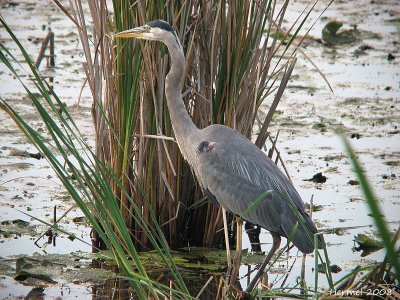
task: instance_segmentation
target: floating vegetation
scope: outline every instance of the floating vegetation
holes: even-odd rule
[[[12,235],[22,235],[33,236],[37,234],[36,227],[37,226],[30,225],[30,223],[26,221],[20,219],[16,219],[14,220],[9,220],[3,221],[1,222],[0,231],[0,236],[2,236],[6,238],[10,237]]]
[[[360,184],[358,180],[349,180],[348,183],[350,185],[359,185]]]
[[[12,257],[5,259],[0,259],[3,274],[13,277],[15,280],[28,283],[40,281],[44,284],[53,284],[63,280],[78,283],[90,282],[99,284],[110,278],[114,278],[116,274],[110,270],[93,267],[91,258],[96,258],[95,254],[77,252],[69,254],[54,254]]]
[[[324,123],[318,122],[320,123],[315,123],[312,125],[312,129],[320,130],[322,132],[326,132],[327,128],[326,124]]]
[[[330,45],[346,44],[355,42],[358,36],[359,36],[358,32],[356,28],[349,30],[344,30],[340,31],[338,30],[342,28],[343,24],[343,23],[339,21],[329,21],[325,26],[322,31],[322,40],[326,43]]]
[[[342,267],[341,269],[338,265],[334,264],[335,265],[330,265],[330,271],[335,274],[340,272],[341,270],[342,272]],[[326,273],[326,264],[319,264],[318,267],[318,272],[321,273]]]
[[[354,237],[354,240],[357,244],[358,242],[359,247],[358,249],[362,250],[366,248],[374,248],[381,249],[385,246],[382,241],[379,241],[368,236],[365,234],[361,233]]]
[[[317,183],[325,183],[327,181],[327,177],[322,174],[322,172],[318,172],[320,173],[316,173],[312,178],[308,179],[304,179],[303,181],[309,181]]]

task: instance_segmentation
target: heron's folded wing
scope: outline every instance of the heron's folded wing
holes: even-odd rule
[[[286,237],[290,236],[300,215],[305,223],[305,227],[301,225],[292,242],[301,250],[307,253],[313,250],[312,240],[304,238],[306,229],[312,233],[318,232],[311,220],[304,210],[304,203],[291,182],[275,164],[257,147],[247,139],[229,128],[222,126],[214,126],[213,131],[208,133],[208,137],[220,137],[220,140],[208,140],[200,143],[197,159],[196,174],[203,188],[212,193],[219,203],[225,208],[253,223],[260,225],[268,230]]]
[[[238,142],[233,148],[227,148],[226,143],[212,142],[212,147],[199,153],[198,160],[197,176],[204,189],[209,193],[225,208],[251,222],[261,225],[271,231],[280,232],[282,217],[287,206],[283,202],[284,200],[280,197],[279,193],[285,194],[288,187],[276,180],[286,180],[285,183],[291,184],[283,174],[277,174],[278,179],[271,176],[268,171],[270,166],[266,159],[270,159],[255,146],[245,151],[244,146]],[[272,167],[272,172],[281,172],[271,161]],[[303,203],[298,195],[299,206],[302,207]]]
[[[219,177],[228,176],[223,179],[225,184],[230,182],[241,186],[245,184],[261,191],[271,190],[286,196],[292,200],[297,208],[304,210],[304,203],[291,182],[289,180],[271,159],[249,140],[232,129],[228,127],[219,125],[208,126],[208,131],[206,136],[214,137],[218,137],[218,139],[200,142],[198,156],[197,167],[202,173],[198,181],[208,179],[210,172],[218,182]]]

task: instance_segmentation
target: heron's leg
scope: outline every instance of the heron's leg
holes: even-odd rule
[[[242,257],[242,235],[243,221],[242,219],[238,217],[237,219],[236,246],[235,257],[234,257],[232,270],[230,276],[230,284],[232,284],[236,281],[239,271],[241,263]]]
[[[270,261],[273,256],[279,248],[280,247],[281,237],[275,233],[271,233],[273,240],[273,244],[271,249],[267,256],[261,265],[257,273],[246,289],[246,293],[250,293],[253,289],[263,274],[264,271],[267,265]]]
[[[230,273],[231,267],[230,247],[229,242],[229,238],[227,222],[226,215],[226,211],[223,207],[222,209],[223,221],[224,229],[225,241],[226,249],[226,253],[228,269],[228,274]]]

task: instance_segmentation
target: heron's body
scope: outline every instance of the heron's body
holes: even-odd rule
[[[184,65],[185,61],[183,51],[178,38],[169,24],[163,21],[152,21],[145,26],[119,33],[116,37],[134,37],[162,41],[168,48],[171,60],[171,68],[166,78],[166,84],[165,88],[168,108],[176,140],[183,156],[193,170],[206,196],[213,202],[252,223],[260,226],[270,231],[275,236],[289,237],[298,222],[297,230],[292,240],[295,246],[305,253],[311,253],[314,248],[312,235],[318,231],[304,209],[304,203],[291,182],[269,158],[266,154],[245,137],[233,129],[222,125],[212,125],[200,130],[193,123],[183,103],[182,96]],[[264,193],[264,198],[251,208],[248,208]],[[297,218],[300,214],[302,221]],[[292,207],[289,203],[291,198]]]
[[[298,219],[296,212],[290,206],[288,198],[292,200],[297,212],[303,216],[307,228],[310,232],[310,236],[317,232],[316,228],[304,210],[304,204],[293,185],[267,155],[245,137],[231,128],[221,125],[212,125],[197,131],[196,134],[190,133],[192,148],[188,150],[192,155],[184,155],[192,168],[205,194],[213,203],[218,204],[235,214],[252,223],[259,225],[271,232],[287,238],[291,233]],[[299,224],[298,229],[293,239],[293,243],[304,253],[309,253],[313,251],[312,239],[308,238],[304,227]],[[257,201],[253,208],[249,208],[262,194],[266,194],[264,199]]]
[[[316,228],[304,210],[304,204],[293,185],[268,156],[246,138],[231,128],[220,125],[212,125],[200,131],[201,140],[199,144],[199,150],[194,165],[195,174],[206,195],[212,200],[217,201],[221,206],[248,221],[261,226],[271,232],[287,238],[290,236],[298,220],[296,210],[303,217],[310,236],[317,232]],[[305,253],[311,253],[314,248],[312,241],[307,235],[306,230],[299,221],[298,229],[292,240],[295,246]],[[289,199],[293,202],[294,208],[290,208]],[[259,199],[261,195],[265,195],[263,199]]]

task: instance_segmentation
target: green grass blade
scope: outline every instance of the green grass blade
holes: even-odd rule
[[[347,152],[350,158],[351,163],[360,183],[360,186],[362,190],[366,200],[379,235],[384,243],[388,258],[393,265],[396,271],[398,278],[400,278],[400,262],[399,257],[394,248],[394,244],[392,242],[392,237],[388,228],[383,214],[378,202],[370,185],[363,169],[356,155],[349,142],[346,138],[343,138],[343,142],[345,146]]]

